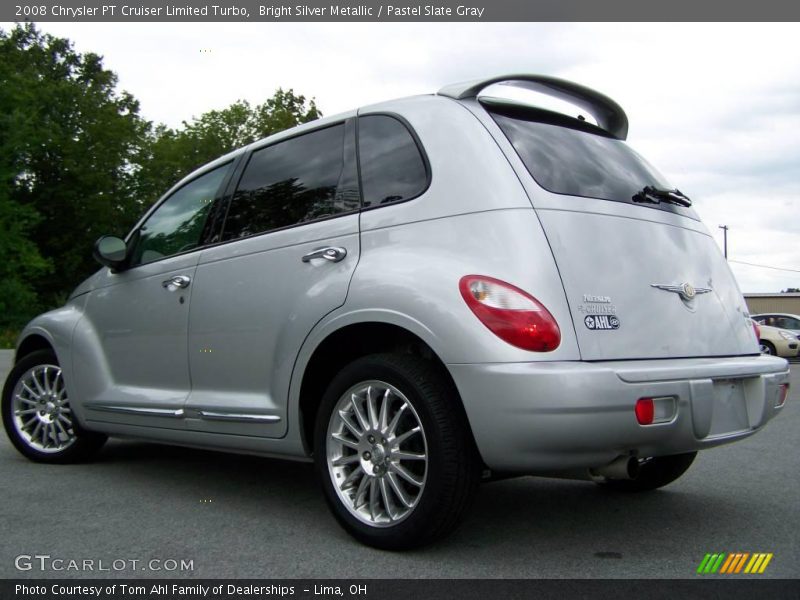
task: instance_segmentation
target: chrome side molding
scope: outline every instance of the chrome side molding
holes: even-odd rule
[[[204,411],[202,410],[198,412],[204,420],[225,421],[252,422],[277,422],[281,420],[280,416],[274,415],[255,414],[239,413],[231,413],[215,411]]]
[[[186,415],[184,409],[173,409],[111,405],[103,404],[101,405],[88,405],[86,408],[99,411],[141,415],[142,416],[156,416],[174,418],[184,418]],[[281,417],[276,415],[255,414],[241,413],[231,413],[219,411],[206,411],[202,410],[198,411],[201,418],[205,420],[219,421],[254,422],[269,423],[281,421]]]
[[[180,418],[184,417],[184,409],[171,409],[140,407],[136,407],[113,405],[87,405],[86,408],[99,411],[142,415],[145,416],[160,416],[165,417]]]

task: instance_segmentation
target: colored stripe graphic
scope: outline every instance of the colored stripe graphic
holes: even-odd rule
[[[745,573],[756,573],[758,568],[760,567],[760,563],[762,562],[765,555],[759,553],[754,555],[747,567],[745,569]]]
[[[727,559],[724,563],[720,571],[722,574],[730,572],[730,568],[734,562],[734,559],[738,556],[735,554],[729,554]]]
[[[716,562],[714,564],[711,570],[711,573],[716,573],[721,565],[726,556],[726,554],[724,553],[720,553],[718,558]]]
[[[737,574],[741,573],[750,574],[763,574],[774,555],[771,553],[739,553],[707,553],[697,568],[697,574]]]
[[[735,573],[739,573],[744,565],[745,562],[749,556],[749,553],[746,553],[742,554],[738,564],[736,568]]]
[[[773,553],[768,553],[758,572],[760,574],[764,572],[767,566],[773,557]]]
[[[706,566],[710,560],[711,556],[711,554],[707,553],[701,562],[697,570],[698,575],[699,574],[704,573],[704,570]]]
[[[716,573],[726,556],[726,553],[716,553],[712,554],[706,554],[697,571],[697,573],[703,574]]]

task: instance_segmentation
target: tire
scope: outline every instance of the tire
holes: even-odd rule
[[[108,438],[104,435],[83,430],[77,422],[72,413],[58,360],[51,350],[40,350],[23,357],[12,369],[4,386],[2,400],[2,414],[4,427],[9,438],[19,452],[33,461],[45,463],[71,463],[84,461],[96,454]]]
[[[599,484],[610,490],[624,492],[641,492],[654,490],[664,486],[676,480],[686,472],[695,459],[697,452],[640,459],[639,474],[636,479],[628,480],[621,480],[607,479]]]
[[[771,342],[764,340],[760,340],[760,351],[762,354],[775,356],[777,353],[775,346]]]
[[[361,358],[349,364],[332,380],[323,396],[315,425],[315,463],[327,503],[341,526],[362,543],[386,550],[403,550],[424,546],[442,538],[457,527],[471,504],[480,479],[481,463],[459,398],[452,385],[431,362],[412,355],[376,354]]]

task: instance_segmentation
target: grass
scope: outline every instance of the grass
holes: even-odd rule
[[[0,349],[14,349],[16,341],[20,331],[13,329],[0,329]]]

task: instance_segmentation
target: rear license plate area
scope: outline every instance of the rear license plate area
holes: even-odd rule
[[[744,381],[740,379],[720,379],[713,381],[713,408],[711,426],[707,437],[712,438],[749,430],[750,426],[748,416],[744,385]]]

